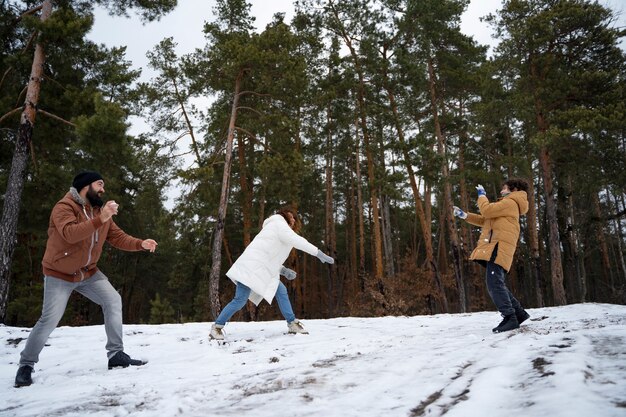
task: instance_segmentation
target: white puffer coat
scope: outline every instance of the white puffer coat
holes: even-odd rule
[[[249,300],[258,305],[263,298],[270,304],[276,293],[279,282],[279,273],[284,262],[288,257],[293,247],[315,256],[318,252],[318,248],[296,233],[290,228],[286,220],[280,215],[272,215],[264,221],[262,229],[247,247],[226,274],[234,283],[240,282],[252,290]]]

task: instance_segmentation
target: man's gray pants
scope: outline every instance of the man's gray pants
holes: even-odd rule
[[[76,291],[102,307],[105,329],[107,340],[106,348],[109,359],[119,351],[123,351],[122,314],[122,304],[121,297],[111,284],[108,279],[102,272],[98,271],[91,277],[81,282],[70,282],[50,276],[44,276],[44,294],[42,314],[30,333],[24,349],[21,353],[20,366],[25,365],[33,366],[39,359],[39,355],[52,332],[57,326],[65,311],[68,300],[72,292]]]

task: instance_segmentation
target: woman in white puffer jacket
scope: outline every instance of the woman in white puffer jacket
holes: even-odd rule
[[[301,323],[295,318],[285,285],[280,281],[279,274],[292,281],[296,276],[296,272],[281,265],[288,257],[293,247],[317,257],[324,263],[334,263],[334,259],[328,256],[294,231],[297,224],[297,213],[292,207],[284,207],[264,221],[262,229],[247,247],[226,274],[236,285],[235,297],[221,312],[212,327],[209,335],[211,339],[224,340],[223,327],[234,314],[243,308],[249,299],[257,306],[263,298],[270,304],[275,296],[281,312],[288,324],[289,333],[306,333]]]

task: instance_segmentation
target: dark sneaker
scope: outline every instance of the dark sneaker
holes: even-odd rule
[[[132,359],[127,354],[122,351],[118,351],[113,357],[109,359],[108,364],[108,370],[120,367],[125,368],[129,366],[139,366],[146,365],[147,361]]]
[[[520,327],[517,318],[515,314],[511,314],[504,317],[503,321],[495,328],[491,330],[495,333],[499,333],[508,331],[516,329]]]
[[[24,366],[20,366],[17,372],[15,380],[15,387],[19,387],[30,386],[32,383],[31,373],[33,372],[33,367],[26,365],[22,365]]]
[[[521,325],[523,322],[530,318],[530,315],[523,309],[519,310],[516,310],[515,315],[519,324]]]

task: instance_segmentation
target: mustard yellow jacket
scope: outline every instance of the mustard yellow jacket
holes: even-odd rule
[[[494,261],[508,272],[511,267],[520,232],[519,217],[528,213],[528,200],[526,191],[514,191],[495,203],[490,203],[486,196],[478,197],[477,204],[479,208],[480,214],[468,213],[466,221],[482,228],[478,244],[470,256],[470,260],[484,263],[490,261],[495,247],[498,246],[497,255]]]

